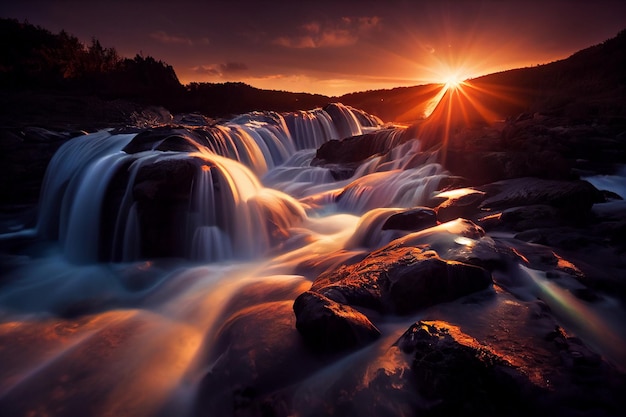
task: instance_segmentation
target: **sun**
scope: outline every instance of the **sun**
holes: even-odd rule
[[[462,77],[457,74],[453,73],[451,73],[444,76],[443,82],[444,80],[445,89],[448,90],[454,90],[462,86],[463,82]]]

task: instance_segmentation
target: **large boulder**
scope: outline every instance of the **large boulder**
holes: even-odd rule
[[[539,227],[551,227],[556,225],[560,225],[564,222],[556,208],[546,204],[537,204],[533,205],[523,206],[506,209],[494,216],[483,218],[481,225],[487,229],[501,229],[518,231],[522,231]]]
[[[388,296],[394,312],[401,314],[407,314],[425,306],[453,300],[462,296],[484,289],[492,283],[491,274],[486,270],[480,267],[453,261],[446,261],[440,258],[433,252],[424,252],[414,257],[410,256],[402,259],[411,262],[404,267],[390,269],[386,275],[389,281]]]
[[[125,152],[131,154],[151,150],[186,152],[196,152],[200,149],[200,145],[205,145],[207,142],[199,135],[185,128],[177,128],[169,126],[164,126],[145,130],[137,134],[123,150]]]
[[[459,189],[441,193],[433,199],[433,204],[438,204],[435,209],[439,220],[445,222],[460,217],[477,221],[487,229],[503,229],[519,231],[540,227],[554,227],[570,223],[576,224],[588,219],[593,205],[607,200],[605,195],[588,182],[579,180],[571,181],[549,180],[532,177],[525,177],[498,181],[471,188]]]
[[[432,209],[425,207],[417,207],[412,209],[407,210],[391,215],[382,226],[381,230],[398,230],[414,232],[438,225],[437,213]]]
[[[353,348],[367,344],[380,337],[380,332],[365,315],[350,306],[336,302],[318,293],[307,291],[296,298],[293,308],[296,316],[296,327],[303,337],[306,343],[317,351],[334,351]]]
[[[401,134],[403,131],[394,127],[393,129],[384,129],[370,133],[346,138],[341,140],[331,140],[323,144],[317,151],[316,156],[312,161],[312,165],[343,164],[347,164],[360,162],[374,155],[385,153],[404,142],[405,140]]]
[[[507,416],[533,415],[535,403],[532,398],[541,394],[541,390],[534,386],[525,375],[491,350],[481,345],[471,337],[459,331],[459,329],[444,322],[425,322],[421,321],[412,325],[395,344],[404,352],[413,356],[413,360],[411,368],[419,395],[427,400],[427,406],[418,414],[432,416],[457,415],[467,415],[486,416],[490,415]]]
[[[435,199],[442,198],[446,199],[435,208],[439,221],[445,222],[453,220],[458,218],[473,219],[480,217],[481,211],[480,206],[485,198],[485,193],[471,188],[462,188],[439,194]]]
[[[506,209],[519,206],[540,205],[547,205],[557,208],[564,217],[576,219],[588,215],[593,204],[604,201],[603,194],[587,181],[566,181],[548,180],[529,177],[504,180],[477,188],[487,193],[487,198],[481,202],[480,208],[486,210]]]
[[[193,181],[201,161],[191,158],[177,158],[175,159],[164,159],[151,164],[145,164],[138,171],[132,191],[137,210],[138,230],[141,237],[141,245],[140,254],[144,257],[154,257],[185,256],[185,248],[182,244],[186,231],[180,227],[187,213],[192,190]],[[110,207],[117,207],[118,203],[114,197]],[[121,182],[122,186],[126,188],[126,182]],[[120,194],[112,191],[111,194]]]
[[[567,179],[571,177],[571,168],[569,162],[556,152],[550,151],[535,152],[521,151],[472,151],[451,149],[446,152],[446,158],[443,162],[444,167],[456,175],[460,175],[480,184],[506,179],[532,176],[547,179]]]
[[[310,289],[338,302],[368,308],[387,313],[407,314],[430,305],[453,300],[460,297],[488,287],[492,282],[490,273],[483,268],[463,263],[441,259],[434,251],[411,247],[402,247],[388,246],[371,254],[362,261],[318,276]]]
[[[502,264],[502,258],[512,256],[487,243],[483,230],[470,221],[460,219],[408,234],[369,254],[362,259],[323,272],[314,281],[309,291],[300,295],[293,306],[298,320],[298,329],[308,344],[322,350],[335,350],[361,345],[370,341],[377,332],[365,314],[409,314],[434,304],[451,301],[489,287],[493,283],[491,274],[485,267]],[[434,247],[446,255],[446,260],[439,256]],[[427,242],[433,243],[433,249]]]

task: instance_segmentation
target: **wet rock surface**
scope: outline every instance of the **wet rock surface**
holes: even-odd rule
[[[380,332],[364,314],[346,304],[339,303],[319,293],[308,291],[296,297],[293,307],[296,318],[296,327],[308,345],[319,351],[336,351],[363,346],[375,340],[380,336]]]
[[[182,218],[188,207],[194,177],[197,171],[199,162],[191,159],[170,159],[157,162],[146,166],[139,170],[132,192],[137,205],[137,215],[139,219],[139,229],[142,244],[141,251],[142,255],[147,257],[162,256],[182,256],[184,249],[179,243],[184,236],[185,231],[178,227],[178,219]]]
[[[457,298],[488,287],[491,283],[489,272],[479,267],[458,262],[442,260],[435,251],[426,251],[412,247],[394,247],[393,242],[389,246],[373,253],[360,262],[319,276],[314,282],[310,290],[323,294],[336,301],[386,312],[405,314],[436,303],[453,300]]]
[[[437,225],[438,219],[437,214],[434,210],[424,207],[420,208],[415,208],[391,215],[382,226],[381,230],[389,230],[387,229],[410,231],[417,231]]]
[[[527,377],[504,359],[466,335],[451,328],[444,323],[426,322],[419,321],[409,328],[396,343],[399,349],[412,357],[411,368],[417,391],[428,403],[420,415],[480,415],[519,416],[532,414],[539,407],[533,398],[542,396],[541,390],[530,382]]]

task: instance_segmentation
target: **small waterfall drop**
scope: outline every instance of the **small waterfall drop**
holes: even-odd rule
[[[256,112],[239,116],[221,125],[161,127],[137,133],[113,134],[104,131],[74,139],[63,146],[52,161],[43,186],[41,216],[36,229],[42,237],[59,240],[68,259],[82,264],[100,260],[131,261],[153,257],[174,256],[200,261],[244,260],[258,257],[291,236],[288,230],[305,218],[303,206],[287,194],[264,188],[256,177],[269,172],[275,173],[280,166],[296,163],[300,169],[293,184],[303,183],[308,185],[333,182],[332,176],[323,168],[301,170],[314,149],[330,139],[340,139],[341,132],[352,135],[379,126],[380,121],[357,110],[338,104],[331,104],[326,109],[286,114]],[[286,170],[288,178],[295,172]],[[291,192],[296,190],[292,187],[283,191]]]
[[[418,168],[402,170],[397,169],[388,171],[377,172],[358,178],[346,186],[337,197],[337,203],[339,210],[357,214],[363,214],[378,207],[409,207],[425,205],[438,188],[439,182],[446,174],[444,169],[438,164],[431,164]]]

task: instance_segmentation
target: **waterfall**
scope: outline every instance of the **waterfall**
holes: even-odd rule
[[[302,221],[305,215],[303,206],[290,195],[301,196],[296,186],[286,187],[281,192],[265,188],[257,177],[270,172],[275,176],[273,183],[286,182],[308,186],[333,182],[332,177],[325,168],[305,168],[315,148],[328,140],[341,138],[341,132],[351,135],[379,127],[380,121],[357,110],[337,103],[326,108],[285,114],[270,112],[255,112],[239,116],[219,125],[162,127],[137,133],[115,134],[104,131],[76,138],[63,145],[52,161],[44,181],[37,231],[40,236],[60,242],[67,258],[76,263],[88,263],[100,260],[131,261],[153,257],[173,256],[199,261],[243,260],[256,258],[290,237],[289,229]],[[282,180],[276,175],[283,170]]]
[[[626,166],[620,166],[615,173],[607,175],[599,175],[584,177],[583,179],[589,182],[600,190],[605,190],[613,192],[623,199],[626,199]]]
[[[404,170],[394,170],[377,172],[358,178],[344,188],[337,198],[337,204],[340,210],[358,214],[363,214],[378,207],[409,207],[425,205],[438,189],[439,181],[447,174],[439,164],[430,164],[422,167]]]
[[[79,179],[91,163],[106,155],[119,152],[135,135],[112,135],[104,130],[97,133],[75,138],[61,146],[52,159],[44,177],[40,204],[42,208],[37,227],[38,233],[47,238],[56,239],[59,234],[59,224],[67,222],[69,216],[68,212],[72,203],[69,196],[75,194],[72,189],[79,186]],[[67,200],[63,198],[68,195]]]

